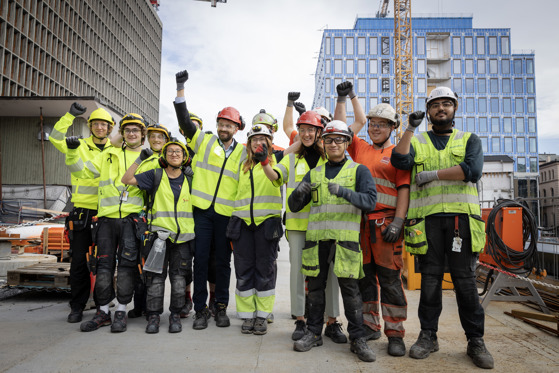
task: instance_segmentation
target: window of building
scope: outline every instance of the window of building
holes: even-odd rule
[[[472,55],[473,53],[473,41],[472,37],[466,37],[464,38],[464,42],[465,54],[468,55]]]
[[[485,60],[483,59],[478,59],[477,62],[477,73],[480,74],[485,74],[486,72],[486,67]]]
[[[454,121],[455,123],[455,128],[459,130],[463,130],[463,118],[461,117],[455,117]]]
[[[417,73],[420,74],[424,74],[426,72],[426,68],[425,61],[426,60],[420,59],[418,60],[417,61]]]
[[[484,153],[488,152],[488,138],[486,137],[480,137],[480,140],[482,145],[482,149]]]
[[[378,98],[376,97],[370,97],[369,101],[370,107],[371,108],[372,108],[378,104]]]
[[[369,62],[369,73],[372,74],[378,74],[378,61],[375,59],[371,59]]]
[[[382,86],[382,91],[383,93],[387,93],[390,92],[390,79],[386,78],[383,78],[381,82]]]
[[[513,151],[512,138],[510,137],[505,137],[504,140],[504,152],[507,153],[512,153]]]
[[[452,53],[456,55],[460,55],[461,53],[461,38],[459,37],[453,37],[452,40]]]
[[[364,97],[359,97],[358,100],[360,104],[360,105],[366,113],[368,111],[366,107],[366,98]]]
[[[489,73],[492,74],[498,74],[498,67],[497,60],[495,59],[490,59],[489,62]]]
[[[480,132],[488,132],[487,119],[486,117],[480,117],[479,120],[479,126]]]
[[[498,83],[498,79],[497,78],[494,78],[490,79],[490,92],[493,93],[499,93]]]
[[[512,133],[512,118],[508,117],[504,117],[506,118],[503,118],[503,126],[504,132],[511,133]]]
[[[492,55],[496,55],[497,53],[497,38],[495,37],[490,37],[488,38],[489,50],[489,54]]]
[[[342,60],[338,59],[334,60],[334,74],[342,74]]]
[[[518,117],[515,119],[516,125],[516,132],[519,133],[524,133],[525,131],[524,122],[524,118],[522,117]]]
[[[502,81],[502,92],[505,93],[511,93],[511,80],[508,78],[503,78]]]
[[[390,104],[390,98],[388,97],[382,97],[381,102],[383,103]]]
[[[378,93],[378,79],[374,78],[371,78],[369,82],[369,89],[370,93]]]
[[[365,55],[366,53],[366,45],[365,38],[363,37],[359,37],[358,40],[358,54],[361,55]]]
[[[507,36],[502,36],[501,39],[501,54],[508,54],[510,53],[509,42],[509,37]]]
[[[469,118],[466,118],[466,130],[469,132],[475,132],[475,118],[471,117],[467,117]]]
[[[362,59],[359,59],[358,62],[358,74],[366,74],[366,60]]]
[[[381,51],[383,55],[389,55],[390,53],[390,38],[388,37],[382,37],[381,40]]]
[[[457,78],[453,79],[453,90],[457,93],[461,93],[462,91],[462,81],[460,78]]]
[[[478,112],[482,113],[486,113],[487,111],[487,98],[479,98],[478,101]]]
[[[520,59],[514,59],[514,73],[517,74],[522,74],[522,60]]]
[[[457,75],[462,73],[461,65],[461,61],[460,59],[457,59],[453,60],[453,73]]]
[[[474,93],[474,79],[472,78],[469,78],[465,79],[466,86],[464,87],[466,88],[465,91],[467,93]]]
[[[477,46],[477,53],[478,55],[482,55],[485,54],[485,39],[483,36],[479,36],[476,38]]]
[[[498,133],[500,132],[499,117],[492,117],[491,120],[491,132],[494,133]]]
[[[330,78],[326,78],[325,81],[325,91],[326,93],[330,93],[331,92],[331,88],[330,85],[331,81]]]
[[[466,59],[465,62],[465,73],[468,74],[473,74],[474,72],[474,67],[473,60],[469,59]]]
[[[506,113],[510,113],[512,112],[512,108],[511,99],[509,98],[503,98],[502,103],[503,101],[503,112]]]
[[[359,78],[358,81],[358,93],[365,93],[366,91],[366,79],[364,78]],[[365,106],[363,106],[363,109],[365,109]]]
[[[526,172],[526,158],[524,157],[518,157],[517,160],[517,171],[520,172]],[[519,180],[519,189],[521,185],[521,182],[526,182],[526,180]]]
[[[331,60],[329,59],[328,58],[325,62],[325,69],[327,74],[331,74]]]
[[[530,172],[537,172],[538,158],[534,157],[530,157]],[[553,188],[551,188],[551,195],[553,198]],[[535,193],[532,193],[532,195],[535,195]]]
[[[417,81],[417,92],[420,93],[426,93],[426,80],[421,78],[418,78]]]
[[[354,53],[354,39],[353,37],[350,37],[346,38],[346,54],[349,55],[353,55]]]
[[[534,63],[532,59],[526,59],[526,73],[529,74],[534,74]]]
[[[535,113],[535,99],[533,98],[528,98],[527,101],[527,112],[530,113]]]
[[[523,81],[524,80],[516,78],[518,79],[514,79],[514,92],[517,93],[522,94],[523,92]]]
[[[466,99],[466,112],[469,113],[473,113],[475,112],[475,108],[474,99],[475,98],[469,97],[467,98]]]
[[[377,42],[377,38],[375,37],[370,37],[369,40],[369,54],[372,55],[377,55],[378,53]]]
[[[525,138],[523,137],[517,137],[516,140],[516,149],[517,153],[525,153]]]
[[[425,38],[423,37],[418,37],[416,38],[416,42],[417,54],[420,55],[424,55],[425,53]]]
[[[342,38],[340,37],[335,37],[334,40],[334,54],[337,55],[341,55],[342,53]]]
[[[330,42],[331,44],[331,38],[327,37],[326,39],[325,37],[325,53],[326,55],[330,55],[331,53],[331,47]]]
[[[499,111],[499,99],[495,97],[493,97],[490,99],[491,111],[493,113],[498,113]]]
[[[346,74],[350,75],[354,74],[354,60],[346,60]]]
[[[523,98],[515,98],[515,112],[518,113],[523,113],[524,111],[524,102]]]
[[[382,74],[390,74],[390,60],[386,59],[382,59],[381,62]]]
[[[492,137],[492,151],[493,153],[497,153],[501,152],[500,145],[500,138],[498,137]]]
[[[510,74],[510,60],[508,59],[503,59],[501,62],[501,72],[503,75],[508,74]]]
[[[456,113],[462,113],[463,111],[463,105],[462,98],[458,98],[458,109],[457,107]]]
[[[535,89],[534,80],[535,79],[529,78],[527,79],[526,80],[526,93],[530,94],[534,94],[535,93]]]
[[[529,152],[532,153],[537,153],[537,143],[536,138],[532,137],[530,137],[529,140]]]
[[[482,78],[479,78],[478,81],[478,93],[485,93],[487,92],[486,85],[486,79]]]
[[[528,131],[532,133],[535,133],[536,131],[536,119],[534,117],[530,117],[529,119],[528,117]]]

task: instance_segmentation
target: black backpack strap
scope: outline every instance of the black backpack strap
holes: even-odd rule
[[[151,191],[148,195],[148,201],[146,205],[146,211],[147,213],[151,213],[155,197],[155,195],[160,185],[162,179],[163,171],[165,171],[161,168],[158,168],[154,169],[154,182],[153,187]],[[150,231],[151,229],[151,221],[150,219],[149,226]]]

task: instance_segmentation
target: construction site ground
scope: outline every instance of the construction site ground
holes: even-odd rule
[[[167,333],[169,310],[165,311],[161,319],[161,330],[159,334],[149,335],[145,333],[146,319],[130,319],[126,333],[112,334],[109,326],[90,333],[79,332],[79,324],[66,323],[69,295],[65,293],[32,291],[0,300],[0,372],[149,372],[153,371],[230,372],[359,372],[364,371],[387,372],[459,372],[477,369],[466,354],[466,340],[460,324],[453,290],[444,290],[443,305],[438,334],[440,350],[424,360],[416,360],[409,357],[391,357],[386,353],[387,340],[385,336],[368,343],[378,356],[376,362],[366,364],[350,352],[350,344],[336,344],[326,337],[322,346],[303,353],[294,351],[291,336],[294,326],[290,313],[288,244],[282,239],[278,262],[278,274],[274,315],[276,320],[268,326],[268,334],[261,336],[240,334],[241,320],[236,318],[234,297],[235,277],[232,273],[229,312],[232,326],[219,329],[211,319],[208,328],[200,331],[192,330],[193,314],[183,321],[183,332],[176,334]],[[504,314],[514,309],[535,311],[519,303],[493,302],[486,308],[485,341],[495,360],[495,371],[512,373],[529,372],[559,372],[559,338]],[[415,341],[420,330],[417,312],[420,290],[405,291],[409,305],[405,340],[407,351]],[[94,310],[84,312],[84,320],[92,317]],[[557,324],[538,321],[556,330]],[[0,289],[0,294],[7,294],[7,289]],[[341,320],[346,327],[347,322],[342,314]],[[168,285],[166,292],[167,299],[170,290]]]

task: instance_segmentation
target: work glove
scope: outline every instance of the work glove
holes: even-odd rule
[[[336,183],[333,183],[329,182],[328,185],[328,189],[330,193],[337,196],[337,197],[341,197],[344,198],[344,195],[346,191],[348,191],[349,190],[345,188]]]
[[[381,232],[384,241],[389,243],[393,243],[397,241],[400,236],[402,229],[404,221],[404,219],[397,217],[395,217],[392,223],[388,225],[386,229]]]
[[[183,90],[184,88],[184,84],[188,79],[188,74],[187,70],[185,70],[178,72],[176,75],[177,91]]]
[[[136,160],[135,163],[140,164],[151,156],[153,155],[153,151],[150,149],[145,148],[147,149],[142,149],[139,156]]]
[[[288,101],[287,105],[288,107],[292,107],[294,106],[294,102],[300,97],[300,92],[289,92],[288,95]]]
[[[306,108],[304,104],[300,102],[295,102],[294,105],[295,110],[299,113],[299,117],[300,116],[306,111]]]
[[[77,149],[80,145],[80,137],[76,136],[71,136],[66,138],[66,144],[68,149]]]
[[[409,115],[409,121],[408,128],[412,129],[413,130],[419,126],[423,120],[425,116],[425,112],[421,111],[415,111]]]
[[[349,95],[350,100],[356,96],[353,89],[353,84],[349,81],[345,81],[337,85],[336,90],[337,88],[338,98],[338,102],[345,102],[347,96]]]
[[[87,108],[83,106],[77,102],[74,102],[71,106],[69,112],[69,113],[75,117],[79,116],[86,112]]]
[[[305,181],[301,181],[297,188],[296,188],[292,194],[296,194],[296,196],[298,200],[302,200],[304,196],[310,194],[311,190],[311,185],[310,183]]]
[[[259,144],[254,154],[254,159],[259,162],[261,162],[263,166],[267,164],[268,164],[269,160],[268,155],[268,149],[266,144]]]
[[[418,173],[415,177],[415,181],[418,187],[420,187],[432,181],[440,179],[438,177],[437,171],[436,170],[434,171],[423,171]]]

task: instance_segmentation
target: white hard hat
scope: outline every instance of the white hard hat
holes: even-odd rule
[[[323,117],[329,121],[333,119],[332,115],[328,112],[328,110],[323,107],[318,107],[313,109],[313,111],[314,111],[320,115],[322,117]]]
[[[247,139],[249,139],[253,136],[258,135],[264,135],[269,137],[273,140],[273,135],[269,128],[266,125],[262,124],[256,124],[252,126],[247,135]]]
[[[428,108],[430,102],[436,99],[443,98],[447,98],[453,101],[457,109],[458,105],[458,95],[448,87],[440,86],[442,87],[437,87],[431,91],[430,95],[429,96],[426,100],[426,107]]]
[[[371,109],[367,115],[367,118],[380,118],[385,119],[392,122],[395,126],[396,129],[400,125],[399,119],[399,115],[392,106],[386,103],[382,103],[375,106]]]
[[[332,135],[337,134],[342,135],[348,138],[350,145],[353,137],[353,134],[348,127],[346,123],[340,120],[333,120],[327,124],[322,134],[323,138],[328,135]]]

